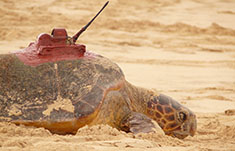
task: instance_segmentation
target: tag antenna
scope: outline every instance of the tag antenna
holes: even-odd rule
[[[90,22],[86,25],[77,33],[72,37],[73,43],[75,43],[79,37],[90,25],[96,18],[103,10],[108,4],[109,2],[108,0],[101,9],[96,15],[96,16],[93,17],[91,21],[90,19]]]

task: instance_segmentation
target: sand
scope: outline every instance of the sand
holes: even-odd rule
[[[18,126],[8,123],[0,123],[0,151],[14,151],[23,150],[27,151],[42,150],[52,151],[97,150],[107,151],[136,150],[174,151],[178,150],[185,151],[189,150],[200,151],[235,151],[235,9],[235,1],[231,0],[118,0],[110,0],[110,3],[106,9],[80,38],[77,43],[86,44],[88,50],[101,54],[116,62],[123,70],[127,80],[136,85],[156,90],[172,97],[195,112],[198,120],[198,129],[196,135],[182,140],[164,135],[161,130],[157,128],[156,133],[134,135],[121,132],[106,125],[99,125],[92,127],[85,127],[79,130],[76,135],[61,136],[52,134],[43,128],[38,128]],[[6,53],[24,48],[41,33],[50,33],[53,27],[65,27],[68,31],[69,35],[73,35],[90,20],[106,1],[68,0],[0,0],[0,53]]]

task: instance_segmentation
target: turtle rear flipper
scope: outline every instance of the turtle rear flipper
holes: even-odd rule
[[[140,132],[145,133],[154,132],[155,125],[152,120],[152,119],[141,113],[134,112],[130,112],[132,113],[130,114],[122,120],[121,124],[121,128],[123,131],[130,132],[135,133],[133,134],[142,133]]]

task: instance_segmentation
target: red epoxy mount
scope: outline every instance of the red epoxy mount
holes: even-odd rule
[[[78,59],[84,56],[85,51],[86,53],[86,49],[85,45],[75,44],[73,40],[73,38],[68,37],[67,34],[66,30],[62,28],[54,28],[51,35],[47,34],[40,34],[35,42],[30,43],[28,47],[20,51],[14,53],[18,56],[18,57],[24,64],[32,66],[36,66],[43,63],[49,62],[53,62],[63,60],[73,60]]]
[[[53,29],[51,35],[47,34],[40,34],[35,42],[30,43],[28,47],[20,51],[14,53],[16,54],[16,55],[24,64],[32,66],[37,66],[43,63],[59,61],[64,60],[73,60],[78,59],[84,56],[84,53],[87,58],[88,56],[93,56],[90,52],[85,54],[86,49],[85,45],[75,44],[77,39],[89,26],[108,4],[109,2],[108,0],[105,4],[92,20],[86,25],[76,34],[72,37],[68,37],[66,30],[63,28],[57,28]]]

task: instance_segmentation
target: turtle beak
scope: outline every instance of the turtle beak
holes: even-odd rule
[[[191,116],[191,120],[188,121],[182,125],[177,129],[172,132],[171,136],[176,137],[180,139],[183,139],[190,135],[190,136],[194,136],[197,128],[197,124],[196,117],[197,116],[193,115]]]
[[[197,124],[196,117],[192,123],[191,123],[190,127],[190,131],[188,132],[190,132],[190,136],[194,136],[196,132],[197,126]]]
[[[190,130],[190,136],[194,136],[196,131],[192,128]]]

